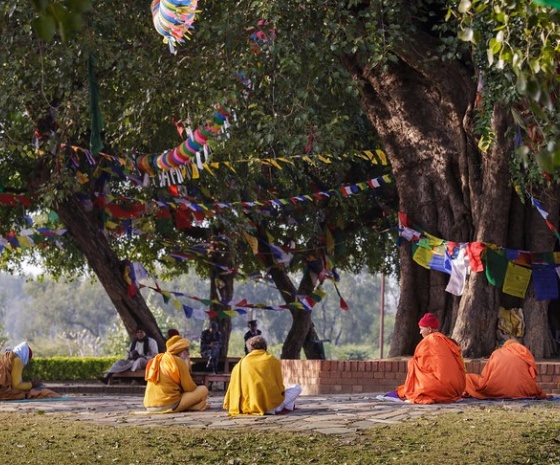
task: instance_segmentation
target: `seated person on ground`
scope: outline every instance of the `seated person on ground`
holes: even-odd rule
[[[148,411],[161,412],[165,411],[176,412],[203,410],[207,408],[208,389],[204,386],[197,386],[191,377],[190,370],[189,341],[179,336],[173,336],[166,343],[167,348],[166,352],[155,356],[147,365],[145,378],[147,382],[144,400],[144,405]]]
[[[26,342],[22,342],[12,349],[7,349],[0,357],[0,400],[15,400],[28,399],[51,398],[58,398],[62,396],[49,389],[42,387],[42,382],[38,380],[34,380],[30,382],[24,382],[22,379],[23,370],[32,356],[32,351]]]
[[[460,348],[455,342],[438,331],[440,324],[436,316],[431,313],[427,313],[419,320],[420,333],[424,339],[417,345],[412,359],[408,362],[406,382],[397,388],[397,393],[400,398],[413,403],[424,404],[452,402],[459,400],[462,396],[466,382],[465,367]]]
[[[203,331],[201,335],[201,356],[207,359],[207,369],[211,369],[213,373],[217,373],[220,354],[222,346],[222,335],[219,329],[218,323],[216,321],[212,321],[209,328]]]
[[[504,345],[493,352],[483,369],[481,375],[468,373],[466,380],[465,396],[471,396],[479,399],[496,398],[544,398],[549,397],[541,390],[536,381],[536,364],[532,353],[513,337],[505,341]]]
[[[232,370],[230,383],[224,399],[223,408],[228,410],[229,415],[252,414],[257,415],[272,414],[295,410],[295,401],[300,394],[302,389],[299,385],[294,385],[287,388],[284,387],[280,361],[267,352],[267,343],[263,336],[255,336],[247,341],[249,353],[238,362]]]
[[[106,374],[98,379],[107,385],[109,379],[116,373],[121,373],[127,371],[136,371],[143,370],[146,366],[148,361],[158,354],[158,347],[155,339],[148,337],[144,329],[139,327],[136,331],[136,337],[128,350],[126,359],[117,360],[110,368]]]

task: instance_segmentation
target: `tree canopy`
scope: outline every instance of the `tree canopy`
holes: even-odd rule
[[[535,213],[522,194],[545,196],[555,223],[558,209],[554,179],[557,161],[557,11],[529,1],[488,0],[455,2],[427,0],[411,3],[398,0],[383,1],[203,2],[190,39],[170,53],[154,30],[147,5],[103,1],[87,14],[87,2],[36,1],[36,14],[19,2],[4,7],[0,105],[1,149],[6,152],[2,184],[15,193],[31,192],[43,211],[53,208],[69,228],[74,241],[99,276],[106,269],[88,244],[83,223],[93,218],[111,246],[99,239],[97,246],[120,257],[154,266],[169,254],[205,243],[207,258],[225,260],[222,264],[199,261],[196,266],[210,274],[213,290],[225,288],[225,280],[261,268],[274,280],[288,305],[313,294],[319,279],[338,270],[395,269],[394,250],[383,232],[394,225],[396,194],[380,198],[362,183],[386,172],[379,162],[387,155],[391,161],[400,210],[423,230],[444,240],[446,246],[478,242],[505,249],[553,251],[554,239],[544,222],[518,221]],[[412,245],[400,247],[401,296],[392,353],[409,353],[417,340],[416,321],[425,310],[434,310],[468,355],[488,354],[495,342],[494,330],[499,305],[526,305],[529,345],[538,355],[552,354],[544,303],[532,296],[512,303],[480,273],[473,273],[459,295],[446,294],[447,275],[419,268],[412,260]],[[178,187],[153,183],[146,189],[146,172],[162,170],[173,157],[164,151],[181,146],[192,154],[204,145],[211,150],[211,163],[204,165],[202,149],[183,173],[189,180]],[[298,356],[300,347],[315,337],[310,316],[293,309],[294,325],[288,336],[285,356]],[[53,268],[80,263],[81,255],[71,244],[60,249],[44,244],[42,255]],[[65,5],[67,15],[85,19],[81,32],[68,41],[73,22],[56,21],[55,5]],[[54,25],[44,43],[30,29],[34,15]],[[169,227],[180,211],[177,195],[191,207],[184,229]],[[184,144],[184,125],[209,138],[207,144]],[[94,141],[105,146],[92,162],[84,148]],[[5,209],[9,226],[22,219],[21,209]],[[296,287],[287,272],[298,267],[304,274]],[[131,222],[113,221],[119,207],[129,214]],[[110,292],[116,305],[126,285]],[[226,118],[231,125],[223,135],[212,130],[216,125],[225,128]],[[86,214],[77,222],[70,213],[78,209]],[[137,310],[122,310],[132,320]]]
[[[388,185],[388,199],[382,199],[373,184],[365,184],[387,173],[374,131],[360,105],[358,88],[321,37],[327,22],[334,20],[327,4],[318,9],[305,3],[284,19],[281,11],[264,2],[254,2],[248,10],[229,2],[206,2],[197,17],[194,36],[171,55],[152,26],[148,4],[123,5],[113,1],[97,2],[94,11],[78,2],[36,2],[36,15],[22,1],[6,7],[3,26],[1,115],[2,185],[6,193],[22,195],[32,204],[4,207],[4,236],[30,226],[51,231],[73,222],[69,235],[31,236],[37,248],[11,247],[3,255],[7,269],[23,257],[41,261],[51,273],[76,272],[97,257],[92,249],[90,259],[75,238],[85,236],[84,219],[72,222],[72,212],[83,209],[121,261],[140,261],[150,270],[183,272],[191,266],[208,275],[212,267],[210,253],[226,230],[236,275],[248,279],[257,271],[285,265],[270,257],[276,251],[289,260],[290,269],[310,272],[316,276],[303,294],[310,294],[323,270],[394,269],[391,243],[382,232],[394,224],[386,205],[396,198]],[[181,174],[191,179],[176,186],[148,177],[138,166],[138,159],[161,160],[163,152],[179,145],[186,134],[182,127],[206,128],[218,114],[230,116],[228,132],[210,137],[211,163],[194,161]],[[103,119],[102,150],[95,154],[92,121]],[[180,252],[200,258],[196,261],[175,263],[170,257]],[[295,289],[283,297],[288,302],[298,302]],[[251,38],[257,31],[267,35],[267,41]],[[79,26],[78,15],[84,20],[79,34],[68,35]],[[70,20],[57,20],[63,6]],[[192,209],[184,212],[179,201],[188,202]],[[263,254],[269,256],[270,263],[262,263]],[[70,196],[79,202],[67,203]]]

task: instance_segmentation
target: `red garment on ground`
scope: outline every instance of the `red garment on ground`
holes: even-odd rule
[[[413,358],[408,361],[407,377],[405,383],[397,388],[397,392],[400,398],[408,400],[414,403],[423,404],[454,402],[461,398],[465,388],[466,379],[464,363],[459,346],[452,340],[439,332],[433,332],[425,337],[417,346]]]
[[[467,377],[466,394],[479,399],[496,398],[544,398],[549,397],[541,390],[536,381],[536,364],[532,353],[523,345],[513,340],[507,340],[503,347],[494,351],[483,369],[481,375],[469,373]]]

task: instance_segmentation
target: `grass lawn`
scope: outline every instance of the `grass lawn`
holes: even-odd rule
[[[0,413],[0,455],[5,465],[35,464],[111,464],[116,465],[157,464],[167,465],[186,464],[192,465],[213,464],[227,465],[310,464],[324,465],[377,464],[416,464],[420,465],[465,464],[560,464],[560,414],[555,402],[536,407],[524,408],[508,408],[500,406],[466,409],[460,413],[451,413],[426,417],[395,425],[374,426],[351,440],[314,434],[263,431],[253,430],[245,432],[208,429],[195,429],[183,426],[155,427],[128,426],[124,423],[117,426],[101,426],[69,416],[56,415]]]

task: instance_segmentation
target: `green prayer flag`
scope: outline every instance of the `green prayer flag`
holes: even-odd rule
[[[487,280],[491,285],[502,288],[508,264],[508,261],[503,253],[500,253],[490,248],[486,248],[486,268],[485,266]]]

